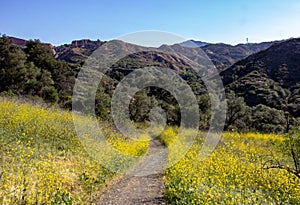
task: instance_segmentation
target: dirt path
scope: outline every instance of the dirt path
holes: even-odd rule
[[[122,177],[116,183],[112,185],[106,193],[102,197],[100,204],[111,205],[109,204],[120,205],[136,205],[134,204],[143,205],[149,205],[164,204],[163,194],[164,186],[162,178],[164,173],[164,166],[167,161],[167,152],[164,146],[157,139],[153,139],[150,143],[150,148],[148,152],[147,156],[144,157],[142,161],[137,164],[131,171]]]

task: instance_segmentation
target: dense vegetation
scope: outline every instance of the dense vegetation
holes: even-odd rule
[[[75,132],[72,115],[71,113],[54,109],[47,109],[42,106],[16,101],[12,99],[0,98],[0,161],[1,165],[0,172],[0,204],[88,204],[95,203],[99,200],[101,188],[103,188],[115,174],[115,173],[102,166],[97,157],[92,157],[85,148]],[[104,126],[105,123],[101,123],[102,129],[105,131],[107,139],[115,148],[125,153],[137,156],[145,154],[148,147],[148,140],[137,142],[124,138],[108,126]],[[127,159],[115,158],[112,154],[109,159],[121,169],[128,163]],[[83,124],[90,122],[90,117],[78,116],[78,120]]]
[[[235,47],[219,44],[201,47],[208,53],[214,53],[215,64],[222,63],[224,59],[219,62],[216,55],[223,56],[230,53],[233,59],[224,64],[228,65],[244,57],[249,53],[257,51],[261,52],[253,55],[235,64],[221,73],[227,92],[228,112],[225,129],[230,130],[234,129],[267,132],[287,132],[294,126],[299,125],[298,113],[299,107],[298,99],[299,95],[297,72],[298,66],[297,62],[292,59],[297,59],[298,40],[291,40],[271,45],[271,43],[259,44],[239,45]],[[56,57],[66,60],[63,56],[67,55],[71,58],[74,49],[85,57],[78,61],[69,63],[55,58],[51,50],[38,41],[28,41],[26,46],[22,48],[12,45],[7,37],[3,36],[0,40],[0,83],[0,92],[12,95],[25,95],[30,97],[35,96],[43,98],[46,102],[57,103],[62,107],[71,108],[71,99],[74,80],[84,59],[102,42],[96,42],[86,47],[74,48],[70,45],[58,47]],[[203,82],[183,59],[164,53],[145,51],[130,55],[113,65],[100,84],[96,97],[96,115],[105,120],[110,120],[110,100],[115,88],[122,79],[133,70],[147,66],[162,66],[175,70],[191,87],[197,98],[199,104],[201,121],[200,129],[205,129],[209,128],[210,110],[210,101]],[[131,112],[131,119],[140,123],[149,121],[149,113],[152,106],[160,106],[166,111],[169,125],[180,125],[180,109],[174,97],[165,90],[157,88],[146,88],[137,93],[131,102],[130,108]],[[172,49],[178,52],[183,52],[193,60],[199,53],[195,48],[184,48],[174,44]],[[161,46],[162,51],[171,48],[167,46]],[[119,42],[120,46],[125,47],[130,45]],[[264,48],[269,48],[265,51],[261,51]],[[284,53],[283,57],[278,55]]]
[[[168,169],[165,175],[165,196],[170,204],[297,204],[300,200],[299,180],[300,176],[300,148],[299,125],[299,59],[299,39],[272,45],[266,44],[247,47],[242,45],[234,47],[220,45],[214,46],[208,45],[203,49],[209,52],[220,70],[246,56],[248,51],[255,52],[271,46],[268,50],[253,55],[236,63],[221,73],[226,87],[228,108],[225,129],[232,132],[225,132],[216,150],[204,161],[198,156],[203,143],[203,133],[198,135],[194,144],[185,157]],[[0,94],[7,97],[0,98],[0,158],[1,162],[0,177],[0,204],[85,204],[96,203],[103,188],[116,173],[103,167],[99,161],[92,157],[76,134],[71,113],[59,109],[64,108],[71,108],[71,97],[75,78],[84,60],[96,47],[70,49],[69,44],[58,48],[58,57],[38,40],[28,41],[25,47],[19,47],[12,44],[4,35],[0,40]],[[151,65],[166,67],[174,70],[189,84],[196,95],[200,110],[200,129],[204,131],[209,128],[210,114],[210,103],[209,96],[202,81],[183,59],[161,52],[148,52],[144,51],[127,56],[112,66],[100,83],[96,98],[96,108],[97,120],[101,120],[107,141],[122,153],[137,156],[144,155],[147,151],[149,143],[149,136],[142,136],[144,141],[136,141],[125,138],[110,125],[110,100],[116,86],[126,75],[136,69]],[[165,129],[160,138],[166,146],[172,147],[169,151],[169,164],[185,144],[178,138],[176,125],[180,124],[180,108],[175,98],[169,92],[159,88],[150,87],[141,90],[135,94],[130,103],[130,117],[138,126],[145,127],[149,120],[149,113],[154,105],[165,109],[169,127]],[[126,169],[136,161],[117,156],[112,153],[104,153],[117,170]],[[42,99],[46,102],[48,107],[17,101],[8,96],[16,96],[20,99],[30,99],[30,102],[38,102]],[[188,53],[192,57],[197,55],[197,48],[181,48],[176,45],[172,48]],[[92,117],[78,115],[78,119],[82,125],[89,124]],[[187,139],[193,131],[185,129]],[[258,134],[257,132],[268,133],[274,134]],[[226,56],[229,51],[232,55]],[[94,136],[92,129],[90,135]],[[285,132],[290,134],[281,135]]]
[[[299,196],[300,190],[300,174],[298,166],[299,162],[299,151],[296,158],[293,158],[291,149],[287,149],[286,143],[295,143],[295,141],[283,136],[271,134],[261,134],[249,133],[243,134],[242,133],[223,133],[222,139],[218,146],[208,158],[202,160],[199,155],[203,142],[202,134],[199,134],[197,141],[183,159],[167,170],[165,177],[166,188],[165,189],[165,196],[170,204],[298,204],[300,200]],[[169,129],[163,133],[161,138],[167,145],[172,144],[173,137],[176,130]],[[172,148],[173,152],[169,152],[169,159],[175,156],[181,145],[177,143],[177,147]],[[299,150],[299,144],[292,147]],[[297,164],[294,164],[294,160],[297,159]],[[299,143],[299,132],[297,138]]]
[[[25,48],[22,49],[12,44],[6,36],[0,37],[0,92],[5,92],[9,94],[32,96],[37,96],[43,98],[46,102],[53,103],[59,102],[63,105],[69,103],[75,78],[75,73],[65,61],[57,61],[53,56],[52,51],[37,40],[33,41],[28,41]]]
[[[254,106],[259,104],[263,104],[273,108],[287,112],[296,117],[300,117],[300,106],[299,108],[300,98],[299,87],[300,77],[299,73],[300,67],[300,39],[292,39],[285,42],[275,44],[266,50],[260,52],[250,56],[247,58],[240,61],[222,72],[223,82],[226,87],[241,96],[243,96],[246,102],[250,106]]]

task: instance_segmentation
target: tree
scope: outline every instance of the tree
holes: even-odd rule
[[[285,127],[285,122],[286,122],[284,114],[284,112],[280,110],[274,109],[276,108],[271,108],[265,105],[260,104],[256,106],[255,106],[252,111],[252,127],[257,130],[261,132],[265,132],[269,133],[270,132],[283,132]]]
[[[44,87],[42,91],[42,96],[45,101],[50,103],[53,104],[57,102],[58,100],[58,95],[57,91],[54,87],[50,86],[51,87]]]
[[[111,100],[110,96],[106,91],[104,86],[100,85],[97,90],[95,98],[95,112],[97,116],[104,120],[110,121],[110,112]]]
[[[27,60],[34,63],[36,66],[42,69],[46,69],[50,71],[54,68],[55,60],[53,56],[53,54],[51,50],[45,46],[38,40],[31,40],[26,43],[26,47],[24,50],[24,51],[27,55]]]
[[[208,94],[202,94],[204,95],[197,96],[198,105],[199,105],[200,123],[200,129],[208,129],[209,127],[209,123],[211,115],[211,105],[210,98]]]
[[[62,61],[58,61],[54,58],[51,50],[44,45],[38,40],[33,41],[28,41],[24,50],[27,55],[27,60],[34,63],[34,65],[41,69],[41,79],[47,80],[41,82],[48,82],[43,87],[49,87],[49,74],[53,82],[52,86],[56,89],[58,94],[59,94],[59,98],[64,99],[69,99],[72,93],[72,89],[75,81],[75,74],[66,62]],[[47,78],[44,78],[46,76],[42,74],[46,74]]]
[[[53,70],[52,71],[50,70],[52,78],[53,78],[54,82],[54,86],[59,92],[61,98],[66,97],[67,97],[72,94],[73,87],[75,82],[75,74],[66,62],[62,61],[55,61]]]
[[[243,98],[241,97],[236,96],[233,92],[229,92],[226,97],[227,105],[227,112],[225,128],[227,130],[231,128],[244,129],[248,129],[249,124],[248,123],[250,120],[251,116],[251,112],[249,107],[245,103]]]
[[[150,97],[147,95],[148,91],[147,89],[142,89],[135,94],[131,100],[130,107],[130,115],[133,121],[141,123],[147,121],[149,117],[149,113],[151,108],[151,104]]]
[[[11,91],[17,94],[26,94],[29,88],[34,84],[37,72],[37,68],[32,64],[26,62],[26,55],[17,47],[11,44],[8,38],[3,35],[0,39],[0,91]]]

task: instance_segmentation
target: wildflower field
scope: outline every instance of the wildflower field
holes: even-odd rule
[[[52,108],[48,109],[41,106],[0,97],[0,164],[0,204],[96,204],[103,190],[117,174],[102,166],[100,162],[88,152],[76,133],[71,113]],[[160,140],[169,148],[169,160],[173,165],[166,170],[164,178],[165,186],[165,198],[169,204],[300,204],[300,178],[284,169],[268,168],[272,163],[277,162],[293,167],[293,160],[285,146],[286,136],[271,134],[224,132],[222,138],[217,147],[208,158],[202,159],[199,155],[204,139],[204,133],[199,133],[192,146],[187,149],[188,143],[180,143],[190,139],[189,136],[194,134],[194,130],[184,130],[184,140],[177,140],[178,129],[173,127],[167,127],[160,136]],[[104,123],[100,123],[109,143],[120,152],[134,156],[140,156],[147,153],[150,137],[141,135],[138,141],[126,138]],[[122,170],[135,163],[134,158],[123,158],[112,153],[107,154],[105,160],[112,162],[116,169]],[[78,115],[77,119],[82,125],[89,124],[92,117]],[[183,156],[181,150],[188,150],[187,154]],[[173,159],[180,159],[177,163],[173,164]],[[178,154],[184,158],[176,156]]]
[[[77,136],[74,128],[72,115],[68,112],[52,109],[46,109],[41,106],[0,98],[0,161],[1,165],[0,170],[0,204],[93,204],[99,199],[100,189],[108,183],[116,174],[101,166],[99,162],[90,156],[86,151]],[[147,140],[141,141],[133,141],[123,138],[108,126],[103,127],[108,137],[107,141],[120,151],[134,155],[141,155],[145,154],[148,148],[148,144]],[[121,166],[127,163],[125,159],[111,159]],[[84,123],[89,122],[89,118],[81,116],[79,118]]]
[[[199,153],[203,143],[202,133],[197,139],[195,143],[184,158],[168,169],[164,177],[166,186],[165,191],[165,196],[170,204],[247,204],[251,205],[256,204],[300,204],[300,180],[294,175],[283,169],[268,169],[267,167],[269,162],[278,161],[293,167],[292,158],[286,154],[286,147],[282,146],[286,138],[282,136],[271,134],[262,134],[248,133],[244,134],[238,133],[223,133],[222,140],[214,151],[208,158],[201,160]],[[162,135],[161,139],[168,145],[174,138],[176,132],[169,129],[168,128]]]

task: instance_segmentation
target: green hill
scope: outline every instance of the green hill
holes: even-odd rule
[[[279,109],[285,110],[290,112],[296,116],[300,116],[300,46],[300,39],[292,39],[287,41],[275,44],[266,50],[254,54],[236,63],[227,69],[221,72],[224,85],[229,89],[235,91],[238,95],[243,96],[246,102],[250,106],[254,106],[260,104],[264,104]]]

